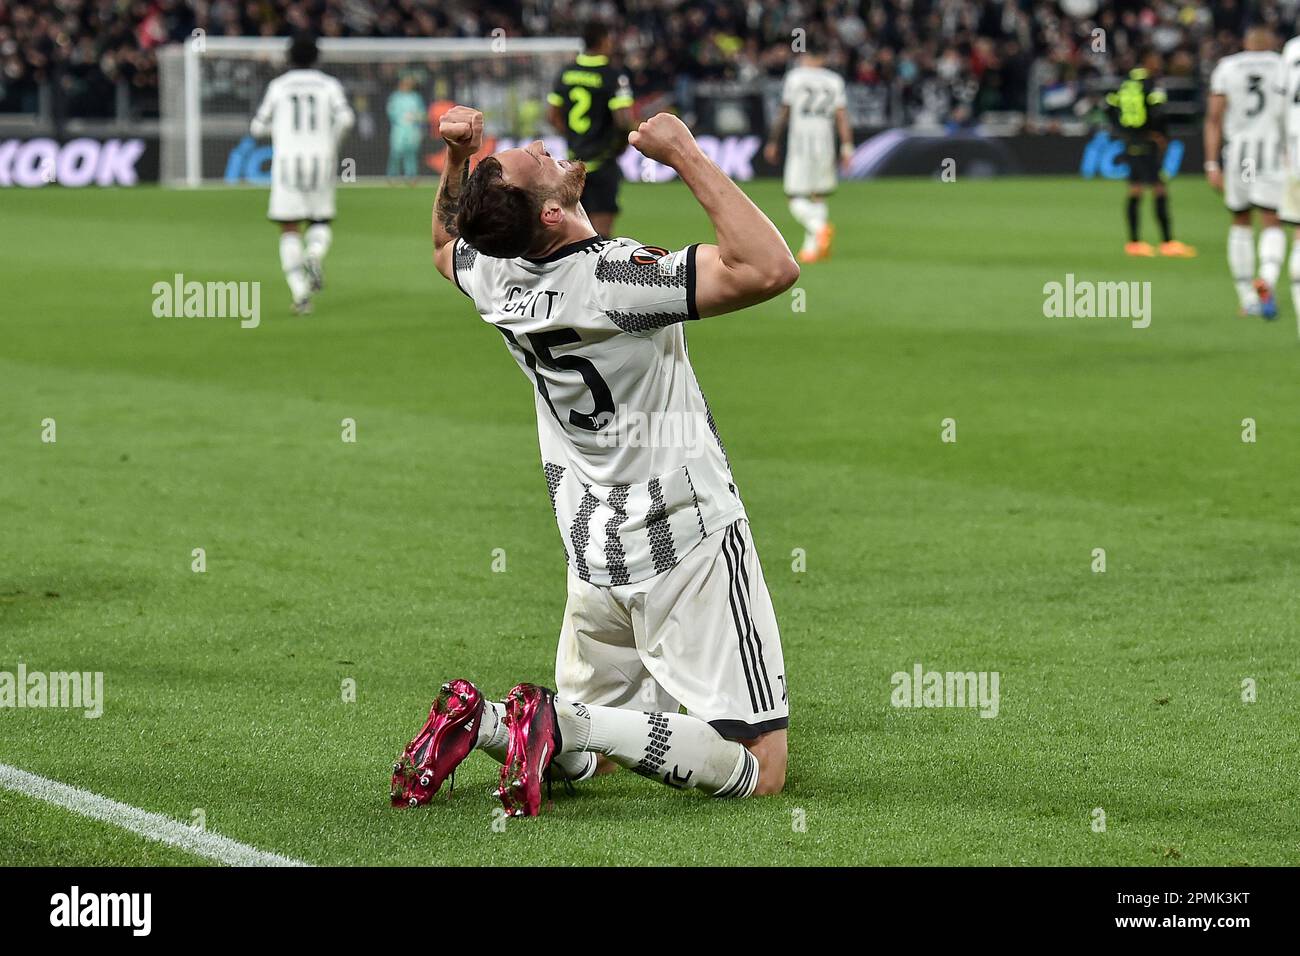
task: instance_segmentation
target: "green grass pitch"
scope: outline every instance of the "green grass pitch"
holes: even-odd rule
[[[532,391],[494,333],[431,267],[428,189],[343,189],[326,287],[311,318],[291,318],[261,191],[4,191],[0,367],[0,669],[104,671],[107,703],[98,721],[63,710],[0,710],[0,761],[187,822],[201,808],[210,831],[314,863],[939,864],[1275,865],[1300,862],[1300,656],[1296,632],[1300,598],[1300,346],[1286,295],[1280,322],[1238,319],[1223,250],[1228,217],[1200,182],[1176,182],[1172,205],[1180,237],[1202,248],[1197,261],[1124,259],[1121,185],[1043,180],[849,183],[834,197],[835,259],[803,269],[803,312],[786,296],[747,312],[691,325],[691,355],[726,442],[781,622],[791,683],[791,769],[784,795],[733,803],[672,791],[624,771],[556,796],[554,813],[493,829],[495,764],[479,753],[462,766],[452,798],[412,813],[387,807],[388,770],[443,679],[466,675],[497,696],[519,680],[550,681],[565,575],[537,454]],[[203,863],[201,859],[0,790],[0,842],[7,862],[34,864]],[[261,280],[263,325],[243,331],[235,320],[153,317],[151,286],[178,273],[195,280]],[[1044,317],[1043,285],[1077,279],[1151,281],[1152,323]],[[925,669],[1000,673],[1000,713],[891,707],[891,673]],[[705,219],[681,184],[627,186],[620,232],[665,246],[712,238]],[[751,190],[793,241],[798,235],[775,182]],[[957,420],[957,443],[940,442],[942,419]],[[357,420],[357,443],[341,442],[341,419]],[[41,443],[44,418],[56,419],[57,443]],[[1106,573],[1092,573],[1093,548],[1106,549]],[[191,572],[191,550],[202,547],[208,571]],[[1257,442],[1242,442],[1243,418],[1257,421]],[[1256,681],[1257,701],[1242,702],[1243,680]]]

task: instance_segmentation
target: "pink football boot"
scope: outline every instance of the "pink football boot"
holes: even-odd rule
[[[477,733],[484,709],[483,699],[477,688],[469,680],[457,679],[442,685],[440,694],[433,703],[425,724],[394,765],[390,795],[393,807],[415,807],[429,802],[447,778],[451,777],[454,788],[454,771],[476,745]]]
[[[516,686],[506,698],[505,722],[508,728],[508,749],[505,763],[501,770],[501,785],[496,792],[509,816],[538,816],[541,810],[543,781],[549,784],[549,769],[552,758],[560,751],[561,739],[554,703],[554,692],[538,685],[524,683]]]

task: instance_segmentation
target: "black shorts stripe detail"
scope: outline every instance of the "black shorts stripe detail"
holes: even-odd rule
[[[590,581],[590,569],[584,552],[590,539],[590,520],[599,502],[590,492],[590,484],[583,483],[584,496],[574,517],[570,530],[570,539],[572,546],[572,560],[574,570],[583,581]]]
[[[708,722],[719,735],[729,740],[754,740],[766,733],[788,728],[788,717],[780,717],[754,723],[731,719],[712,720]]]
[[[629,495],[629,485],[618,485],[611,490],[608,503],[613,513],[604,526],[606,567],[609,575],[611,586],[628,584],[629,576],[625,561],[626,557],[624,549],[618,535],[618,529],[627,520],[628,515],[624,508]]]
[[[677,558],[667,517],[667,513],[659,478],[651,478],[647,485],[652,504],[647,516],[646,527],[650,542],[654,569],[656,574],[670,569],[676,565]]]
[[[724,538],[724,549],[730,548],[735,560],[735,570],[732,583],[732,591],[738,606],[738,621],[743,625],[745,645],[748,649],[760,710],[770,710],[774,704],[770,683],[766,679],[766,670],[761,651],[761,644],[748,605],[747,584],[747,572],[744,567],[744,548],[743,539],[735,523],[728,530],[728,537]]]
[[[769,676],[766,668],[762,640],[748,607],[751,586],[744,560],[746,548],[743,536],[737,528],[735,538],[736,544],[739,549],[738,564],[743,585],[740,591],[742,607],[750,627],[755,650],[769,707],[773,706],[774,698]]]
[[[734,525],[724,532],[722,550],[728,567],[729,589],[728,600],[738,640],[738,649],[753,711],[757,715],[761,710],[759,703],[759,695],[756,689],[750,667],[750,661],[747,651],[746,640],[748,631],[742,620],[736,595],[738,577],[732,552],[729,544]]]

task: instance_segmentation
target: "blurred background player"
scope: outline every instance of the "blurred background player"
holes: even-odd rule
[[[1283,191],[1283,144],[1281,127],[1283,107],[1283,62],[1276,50],[1276,36],[1269,27],[1253,27],[1246,33],[1243,51],[1222,58],[1211,73],[1210,92],[1204,124],[1205,173],[1211,187],[1222,192],[1232,219],[1228,239],[1228,260],[1242,315],[1260,315],[1271,320],[1277,313],[1274,292],[1287,248],[1278,213]],[[1258,277],[1251,214],[1252,207],[1260,210],[1261,230],[1258,241]]]
[[[1279,208],[1279,219],[1295,229],[1289,261],[1289,272],[1293,307],[1296,311],[1298,332],[1300,332],[1300,37],[1294,37],[1283,47],[1281,69],[1282,83],[1281,133],[1285,156],[1282,192]]]
[[[822,56],[805,53],[786,74],[782,88],[781,103],[765,149],[765,157],[774,165],[779,163],[782,137],[787,133],[785,145],[784,188],[792,215],[805,229],[805,237],[797,259],[804,264],[829,257],[834,233],[825,197],[836,190],[837,182],[835,139],[838,128],[841,164],[847,164],[853,153],[853,139],[846,106],[846,85],[839,74],[825,67]]]
[[[251,133],[257,137],[271,136],[273,148],[268,218],[280,224],[280,262],[292,296],[292,311],[299,315],[311,313],[311,295],[323,287],[323,261],[332,241],[331,222],[335,215],[335,176],[338,144],[355,121],[341,84],[334,78],[312,67],[319,56],[314,36],[299,33],[289,44],[290,69],[270,83],[251,124]],[[303,221],[308,223],[304,237],[298,232]]]
[[[1128,255],[1150,257],[1156,253],[1150,244],[1140,240],[1140,204],[1145,189],[1151,187],[1163,240],[1159,248],[1161,255],[1176,257],[1194,257],[1195,249],[1173,239],[1168,196],[1162,166],[1168,141],[1164,109],[1166,94],[1154,85],[1153,70],[1159,63],[1159,56],[1153,55],[1147,58],[1150,67],[1135,67],[1115,92],[1106,95],[1110,116],[1125,144],[1125,155],[1130,170],[1126,209],[1129,238],[1124,250]]]
[[[614,50],[613,36],[605,24],[593,22],[585,26],[583,32],[584,52],[561,71],[548,98],[548,119],[552,126],[564,133],[570,160],[581,160],[587,171],[581,203],[597,233],[603,237],[611,237],[618,210],[618,191],[623,176],[617,161],[627,143],[627,134],[634,126],[632,115],[633,95],[628,77],[609,62]]]
[[[853,158],[853,132],[846,107],[844,77],[824,67],[822,57],[805,53],[789,71],[781,88],[781,106],[763,154],[773,166],[780,162],[782,136],[788,133],[785,149],[785,191],[790,203],[790,213],[803,228],[803,244],[797,258],[804,264],[831,256],[831,240],[836,237],[825,198],[839,185],[835,167],[835,134],[839,128],[841,165]]]
[[[387,102],[386,111],[390,124],[390,141],[387,174],[389,178],[404,178],[411,182],[416,179],[418,171],[418,157],[425,121],[425,107],[422,96],[416,91],[417,79],[413,74],[406,74],[400,79],[398,88],[390,96]]]

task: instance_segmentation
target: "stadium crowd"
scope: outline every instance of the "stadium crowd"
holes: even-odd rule
[[[1262,17],[1289,37],[1300,0],[1156,0],[1146,3],[1123,0],[723,0],[496,0],[489,4],[468,0],[0,0],[0,112],[35,112],[44,86],[61,116],[111,117],[125,99],[133,115],[151,115],[157,106],[156,47],[188,38],[198,28],[212,35],[285,35],[307,29],[327,37],[482,37],[500,28],[508,35],[549,36],[580,35],[582,24],[595,17],[617,23],[622,57],[638,95],[667,94],[687,109],[698,83],[713,80],[749,81],[782,74],[791,58],[794,30],[828,52],[830,63],[852,83],[890,90],[911,120],[921,115],[961,123],[991,111],[1024,112],[1031,76],[1047,83],[1121,74],[1147,49],[1159,54],[1166,74],[1204,80],[1217,57],[1234,51],[1247,16]],[[1094,29],[1105,30],[1105,51],[1095,49]]]

